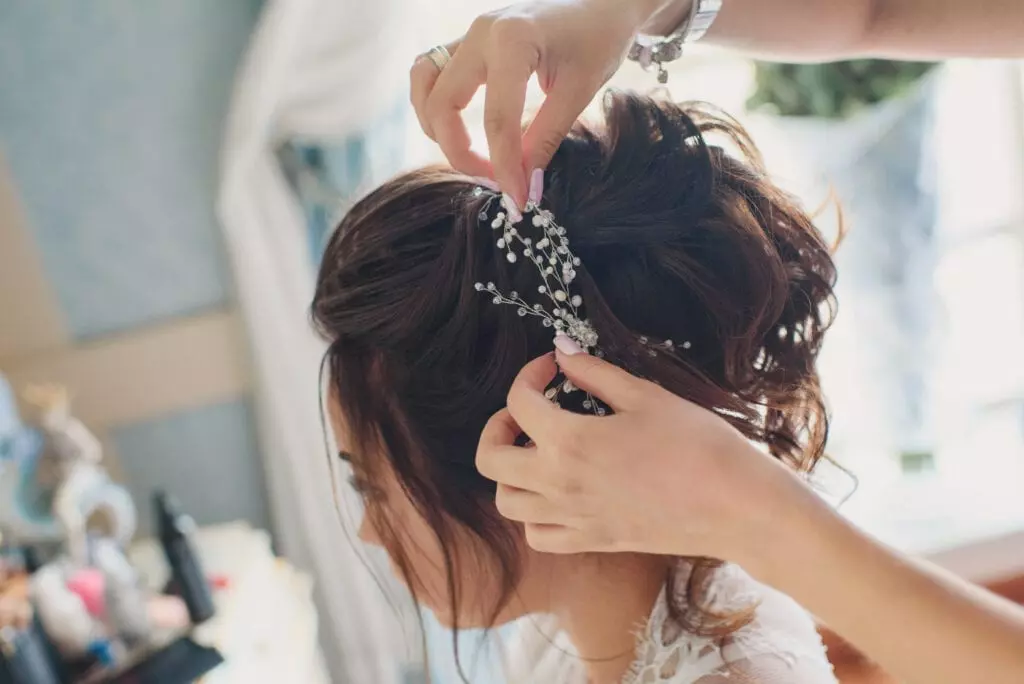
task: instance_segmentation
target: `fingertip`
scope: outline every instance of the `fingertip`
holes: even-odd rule
[[[501,446],[512,446],[521,430],[508,409],[503,407],[488,420],[482,432],[479,444],[482,453],[485,448],[491,448]]]
[[[519,223],[522,219],[522,204],[513,198],[509,193],[506,192],[502,194],[502,206],[508,211],[510,221],[514,224]]]
[[[561,350],[557,349],[554,354],[555,360],[559,369],[581,387],[580,382],[585,382],[589,380],[589,376],[593,369],[601,365],[602,361],[595,356],[584,353],[579,353],[571,354]]]
[[[512,172],[495,165],[495,177],[499,185],[505,193],[514,201],[516,208],[520,212],[525,205],[528,198],[528,192],[525,178],[518,169]]]
[[[560,555],[569,555],[578,553],[582,551],[577,540],[573,539],[577,533],[564,525],[537,523],[525,523],[524,528],[526,540],[529,546],[537,552]]]
[[[638,378],[622,368],[594,355],[583,353],[569,355],[558,349],[556,353],[559,368],[576,386],[593,394],[611,407],[616,412],[638,406],[649,382]]]
[[[518,373],[508,393],[507,405],[512,416],[524,431],[536,437],[538,426],[546,425],[551,411],[558,408],[545,396],[546,390],[559,371],[553,354],[548,353],[529,362]]]
[[[585,353],[582,347],[573,339],[560,330],[554,337],[554,345],[556,349],[556,353],[562,356],[570,357]]]
[[[544,170],[541,168],[534,168],[530,175],[528,195],[528,201],[532,202],[535,204],[540,204],[543,195],[544,187]]]
[[[558,370],[554,352],[548,352],[534,359],[525,365],[520,372],[518,378],[524,385],[540,392],[543,392],[547,385],[553,378]]]
[[[526,204],[528,199],[528,192],[525,185],[521,185],[514,191],[513,196],[518,206],[523,208]]]
[[[576,372],[583,370],[587,370],[605,363],[603,360],[580,349],[579,345],[566,336],[564,339],[556,338],[556,345],[561,344],[561,347],[557,347],[554,353],[555,359],[558,365],[563,371]],[[571,344],[579,351],[573,352],[565,350]]]

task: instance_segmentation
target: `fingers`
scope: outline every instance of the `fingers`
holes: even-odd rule
[[[523,432],[508,409],[503,409],[493,416],[485,426],[480,438],[475,463],[478,471],[485,477],[502,485],[510,486],[517,489],[536,491],[543,480],[543,474],[546,470],[545,464],[539,462],[536,446],[522,447],[514,446],[515,442]]]
[[[502,410],[489,420],[481,435],[475,461],[477,469],[483,476],[500,484],[522,489],[534,489],[543,468],[543,464],[538,463],[536,447],[518,447],[513,444],[521,432],[508,410]]]
[[[573,414],[564,411],[544,395],[545,389],[557,372],[553,354],[548,354],[526,364],[519,373],[513,383],[508,396],[508,411],[517,424],[538,444],[545,443],[552,434],[568,429]]]
[[[525,529],[526,540],[530,547],[539,552],[557,554],[573,554],[603,550],[587,539],[586,535],[573,528],[561,525],[537,524],[526,524]]]
[[[523,161],[522,121],[528,82],[538,65],[539,53],[525,45],[496,43],[487,68],[487,85],[485,91],[485,104],[484,123],[490,156],[495,178],[503,189],[514,198],[519,207],[523,207],[527,198],[527,184]]]
[[[540,462],[535,448],[506,447],[502,448],[479,449],[476,458],[476,467],[482,476],[499,484],[529,491],[537,491],[545,478],[541,473],[544,468],[544,463]]]
[[[507,409],[502,409],[488,420],[481,435],[477,452],[493,449],[500,449],[506,447],[513,447],[516,441],[523,431]]]
[[[558,371],[558,367],[553,353],[548,353],[533,360],[522,368],[513,383],[512,389],[520,388],[533,390],[538,393],[543,393],[548,384],[552,381]]]
[[[435,139],[426,114],[426,107],[428,98],[441,72],[429,57],[427,53],[423,53],[416,58],[410,71],[410,100],[422,130],[431,140]],[[462,41],[460,40],[451,42],[445,46],[450,55],[455,55]]]
[[[522,139],[522,148],[526,169],[545,168],[570,130],[574,123],[593,98],[598,88],[592,88],[587,84],[569,77],[560,79],[549,92],[543,104],[533,119]]]
[[[597,357],[583,353],[569,355],[560,350],[557,354],[558,364],[564,374],[578,387],[598,397],[618,413],[639,407],[643,401],[647,393],[661,391],[658,386],[634,376],[622,369]]]
[[[469,175],[490,177],[492,173],[491,165],[486,159],[471,149],[471,140],[461,114],[485,79],[486,67],[480,51],[464,44],[437,77],[427,96],[424,108],[424,129],[439,145],[453,167]]]
[[[499,484],[495,498],[495,502],[498,512],[505,518],[513,521],[531,524],[562,524],[566,523],[566,517],[545,497],[541,494]]]

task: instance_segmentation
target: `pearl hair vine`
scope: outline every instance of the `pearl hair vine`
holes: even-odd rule
[[[496,246],[504,251],[507,262],[514,264],[522,258],[534,264],[541,277],[536,291],[549,305],[528,302],[515,290],[503,294],[493,282],[476,282],[474,288],[491,296],[493,304],[515,306],[519,317],[538,317],[543,326],[554,330],[555,334],[564,334],[576,342],[588,354],[603,355],[598,348],[599,335],[582,313],[583,300],[573,286],[581,260],[570,251],[566,229],[558,224],[551,212],[539,206],[540,190],[534,181],[522,214],[507,195],[500,196],[498,213],[492,218],[488,212],[497,194],[492,197],[479,213],[479,220],[497,235]],[[578,388],[566,377],[544,392],[548,399],[557,402],[560,395],[575,392]],[[606,415],[607,409],[589,393],[582,403],[583,407],[600,416]],[[485,191],[483,187],[475,187],[474,196],[482,196]],[[531,216],[529,223],[535,230],[531,231],[524,222],[524,214]],[[534,238],[524,232],[534,232]]]
[[[604,353],[598,346],[600,336],[583,314],[584,301],[574,286],[581,260],[571,251],[566,229],[557,222],[551,211],[540,207],[543,177],[537,172],[532,179],[529,197],[521,213],[509,195],[492,194],[480,211],[478,217],[482,225],[496,235],[495,243],[510,264],[517,264],[521,259],[531,262],[537,269],[541,278],[535,292],[543,302],[530,303],[517,291],[501,292],[493,282],[475,282],[475,290],[491,297],[494,304],[514,306],[520,318],[537,317],[543,326],[572,339],[587,353],[603,359]],[[560,373],[544,395],[558,404],[561,397],[579,390],[574,383]],[[674,354],[679,348],[670,340],[655,343],[645,336],[638,336],[637,341],[653,356],[663,352]],[[586,393],[581,406],[599,417],[606,415],[609,409],[590,393]],[[487,188],[476,186],[472,192],[476,198],[495,191],[489,183]],[[490,213],[494,200],[498,198],[498,210],[492,217]],[[692,345],[687,341],[680,346],[688,350]]]

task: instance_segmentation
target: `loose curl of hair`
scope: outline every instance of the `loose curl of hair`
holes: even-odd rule
[[[632,94],[608,93],[602,126],[576,125],[546,168],[543,203],[566,229],[581,263],[576,283],[606,358],[717,414],[796,471],[809,472],[823,455],[828,421],[815,364],[824,334],[833,319],[835,270],[828,245],[797,201],[772,183],[752,142],[738,123],[705,104],[674,104]],[[353,466],[365,481],[373,483],[384,461],[437,536],[443,550],[452,615],[457,619],[461,592],[455,580],[462,559],[456,537],[473,539],[472,559],[490,558],[501,585],[493,616],[509,601],[520,577],[521,530],[499,516],[494,505],[495,484],[477,473],[473,458],[485,422],[502,407],[516,373],[530,360],[552,350],[551,331],[474,291],[475,281],[494,281],[502,291],[535,291],[539,281],[534,267],[509,264],[477,217],[488,198],[473,196],[474,180],[439,166],[411,172],[384,184],[353,207],[331,237],[320,268],[312,310],[313,321],[329,344],[326,363],[356,453]],[[719,561],[699,557],[686,592],[688,603],[671,607],[680,624],[696,633],[723,636],[748,622],[752,612],[720,616],[697,600]],[[384,510],[369,500],[367,514],[412,589],[414,573]],[[637,353],[638,336],[691,343],[674,354]],[[705,141],[719,135],[730,149]]]

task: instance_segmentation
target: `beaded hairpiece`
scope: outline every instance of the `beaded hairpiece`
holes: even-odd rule
[[[496,246],[504,251],[507,262],[514,264],[522,258],[534,264],[541,276],[537,292],[547,304],[529,302],[516,291],[501,293],[493,282],[475,282],[475,289],[491,296],[494,304],[515,306],[520,317],[538,317],[543,325],[574,340],[586,353],[601,357],[605,356],[598,346],[599,335],[583,314],[583,298],[573,287],[581,261],[571,250],[565,228],[558,224],[551,212],[539,206],[542,195],[542,177],[538,172],[532,180],[529,197],[521,214],[512,199],[505,195],[500,196],[499,209],[493,218],[489,214],[491,204],[498,195],[493,196],[479,213],[480,221],[497,235]],[[546,392],[547,398],[557,402],[561,396],[579,390],[571,381],[560,374]],[[677,350],[670,339],[654,345],[644,336],[639,336],[638,341],[653,357],[659,350],[673,353]],[[583,408],[599,416],[606,415],[608,409],[588,392],[582,402]],[[530,215],[530,223],[536,229],[534,238],[524,234],[516,227],[523,224],[524,215]],[[474,196],[481,196],[487,191],[479,186],[474,189]],[[689,349],[691,343],[685,342],[682,347]]]
[[[550,211],[539,207],[540,192],[534,184],[522,215],[507,195],[500,196],[499,210],[492,219],[489,215],[490,201],[478,214],[482,224],[489,227],[497,235],[496,246],[504,251],[507,262],[515,264],[522,258],[534,264],[541,276],[537,292],[546,303],[530,303],[516,291],[501,293],[493,282],[475,282],[475,289],[491,296],[494,304],[515,306],[520,317],[538,317],[543,325],[571,338],[587,353],[601,355],[598,349],[598,334],[582,314],[583,299],[572,286],[582,261],[570,251],[566,229],[558,224]],[[546,397],[556,402],[560,395],[577,391],[575,385],[567,378],[560,378],[558,382],[546,390]],[[598,415],[605,415],[607,410],[589,392],[582,406]],[[530,222],[538,231],[535,238],[523,234],[518,227],[524,220],[524,215],[530,215]],[[480,196],[484,194],[483,187],[476,187],[473,194]]]

